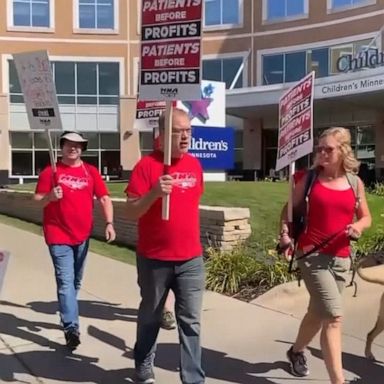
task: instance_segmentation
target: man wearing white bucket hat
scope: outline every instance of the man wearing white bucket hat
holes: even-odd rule
[[[60,145],[62,156],[61,161],[57,163],[56,172],[49,165],[41,172],[36,188],[34,200],[44,203],[43,227],[45,239],[54,265],[61,322],[63,327],[67,346],[73,350],[80,344],[79,317],[77,294],[80,288],[93,222],[93,215],[94,195],[100,202],[106,223],[105,236],[108,242],[113,241],[116,236],[113,224],[113,207],[108,190],[97,169],[93,166],[82,161],[81,157],[82,152],[86,150],[88,141],[79,132],[67,131],[60,136]]]

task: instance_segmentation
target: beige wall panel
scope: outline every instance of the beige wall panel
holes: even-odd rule
[[[134,166],[141,156],[140,150],[139,139],[139,132],[133,128],[136,114],[136,98],[128,97],[122,97],[120,100],[120,144],[121,152],[120,154],[121,164],[124,170],[132,170]]]
[[[85,56],[96,57],[126,57],[126,49],[124,44],[96,44],[74,43],[60,43],[54,42],[50,43],[49,41],[43,42],[34,42],[33,44],[26,42],[4,41],[0,41],[0,53],[8,54],[27,51],[42,50],[48,50],[50,55],[59,56],[77,56],[81,57]]]
[[[128,18],[128,26],[127,26],[129,33],[129,40],[138,40],[140,39],[139,30],[140,32],[141,20],[141,0],[125,0],[130,4],[126,8],[126,14]]]
[[[244,147],[243,154],[243,169],[261,169],[262,153],[262,124],[260,120],[247,120],[244,122],[243,143]]]
[[[251,41],[252,41],[250,37],[242,37],[238,38],[232,38],[224,40],[211,40],[203,39],[203,55],[215,54],[217,53],[219,54],[243,52],[248,51],[249,48],[251,48]]]
[[[4,35],[6,31],[7,21],[7,2],[6,0],[2,0],[1,2],[0,0],[0,36]]]

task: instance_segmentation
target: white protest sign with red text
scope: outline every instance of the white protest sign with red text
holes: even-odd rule
[[[153,129],[158,127],[158,119],[165,110],[166,106],[166,101],[142,101],[138,100],[136,107],[136,112],[135,129],[139,129],[141,131],[153,131]],[[172,102],[172,106],[176,107],[176,102]]]
[[[140,72],[139,93],[140,100],[195,100],[201,98],[200,84],[201,80],[201,62],[202,6],[203,0],[143,0],[142,15]]]
[[[161,115],[165,109],[166,105],[166,101],[138,101],[137,104],[136,112],[135,129],[139,129],[141,131],[150,131],[158,126],[158,119]]]
[[[279,105],[279,121],[278,144],[276,170],[278,171],[287,166],[291,163],[313,151],[313,106],[314,84],[314,72],[312,72],[290,89],[280,98]]]

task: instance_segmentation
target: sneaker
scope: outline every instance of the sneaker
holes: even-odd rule
[[[77,347],[80,343],[80,334],[78,330],[74,329],[70,329],[66,331],[65,332],[65,338],[67,347],[71,349],[76,349]]]
[[[172,312],[170,311],[164,311],[162,314],[161,324],[161,328],[168,330],[171,330],[176,328],[176,323],[175,318]]]
[[[304,377],[309,375],[309,370],[307,364],[307,360],[304,354],[304,352],[295,352],[293,351],[293,347],[291,347],[287,352],[287,357],[290,363],[291,367],[291,371],[293,375],[300,377]]]
[[[135,364],[135,382],[139,384],[150,384],[155,383],[155,378],[152,365],[153,364],[144,362],[144,363],[139,364]]]

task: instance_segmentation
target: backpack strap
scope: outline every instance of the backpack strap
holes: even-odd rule
[[[309,196],[312,189],[314,183],[317,177],[317,172],[316,170],[312,168],[307,172],[307,176],[305,184],[304,193],[304,198],[307,203],[308,203]]]
[[[348,172],[346,175],[347,180],[352,189],[354,193],[356,202],[355,205],[355,209],[357,210],[360,204],[361,198],[359,194],[358,188],[359,178],[356,174]]]

